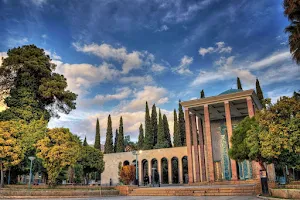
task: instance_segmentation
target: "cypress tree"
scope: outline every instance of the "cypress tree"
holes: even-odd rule
[[[145,131],[144,148],[145,150],[150,149],[154,148],[153,147],[153,137],[151,121],[149,111],[148,104],[146,101],[145,116]]]
[[[86,136],[85,136],[83,144],[83,146],[88,146],[87,139],[86,141]]]
[[[261,103],[263,107],[265,107],[264,100],[264,98],[262,90],[260,86],[259,80],[257,78],[256,80],[256,90],[257,96]]]
[[[139,131],[138,143],[137,148],[138,146],[138,150],[142,150],[143,149],[144,137],[144,133],[142,124],[140,124]]]
[[[95,141],[94,148],[101,150],[100,137],[100,127],[98,117],[97,119],[96,126],[96,130]]]
[[[172,147],[172,145],[170,133],[168,121],[166,116],[164,113],[163,118],[163,124],[165,139],[167,143],[168,147]]]
[[[160,148],[166,148],[168,147],[168,143],[167,143],[165,134],[164,129],[164,125],[163,120],[161,115],[161,111],[159,109],[159,116],[158,131],[157,143],[155,147],[155,148],[159,149]]]
[[[112,153],[114,152],[113,145],[113,141],[112,126],[111,116],[109,114],[108,119],[107,126],[106,139],[104,153]]]
[[[123,126],[123,122],[122,115],[120,118],[119,131],[117,142],[117,147],[116,152],[124,152],[124,137]]]
[[[155,146],[157,142],[157,134],[158,130],[157,121],[157,115],[155,103],[152,107],[151,118],[152,131],[153,135],[153,146]]]
[[[203,89],[202,88],[200,96],[201,98],[205,98],[205,94]]]
[[[174,109],[174,128],[173,141],[174,147],[177,147],[182,146],[181,139],[179,131],[178,122],[177,116],[176,109]]]
[[[237,89],[243,90],[242,87],[242,85],[239,77],[237,77]]]
[[[117,128],[115,134],[114,147],[114,152],[117,152],[117,148],[118,138],[118,130]]]
[[[181,138],[181,142],[182,146],[185,146],[186,145],[186,141],[185,126],[184,111],[183,113],[182,105],[180,103],[181,101],[179,100],[179,110],[178,108],[179,115],[178,120],[179,126],[179,130]]]

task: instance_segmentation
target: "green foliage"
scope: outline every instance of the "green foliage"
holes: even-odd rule
[[[100,173],[101,173],[104,171],[104,167],[103,154],[99,149],[94,148],[90,146],[83,146],[81,149],[81,156],[79,160],[79,163],[82,165],[83,171],[85,175],[89,173],[97,171]]]
[[[96,130],[95,141],[94,148],[101,150],[100,135],[100,127],[98,117],[97,119],[96,126]]]
[[[184,113],[182,107],[181,103],[180,103],[181,101],[179,100],[179,108],[178,110],[179,114],[178,118],[180,119],[178,120],[179,126],[179,130],[181,138],[181,142],[182,146],[186,146],[186,140],[185,125]]]
[[[80,142],[77,137],[74,137],[71,132],[67,129],[63,128],[54,128],[46,132],[44,138],[38,141],[36,145],[38,152],[37,157],[43,160],[43,166],[47,169],[48,175],[49,185],[52,186],[56,184],[56,179],[61,171],[67,166],[74,165],[77,161],[80,155]]]
[[[230,149],[230,155],[232,158],[240,160],[249,158],[251,160],[255,160],[261,163],[264,162],[277,164],[275,165],[280,166],[296,167],[300,170],[300,100],[294,97],[283,97],[274,105],[271,104],[268,108],[256,113],[255,118],[243,120],[234,130],[232,138],[232,149]]]
[[[24,152],[22,148],[21,140],[19,140],[19,138],[22,132],[23,126],[22,128],[22,123],[15,121],[7,121],[3,122],[0,122],[0,160],[1,180],[0,187],[4,187],[4,175],[3,171],[7,170],[9,167],[14,166],[20,163],[22,160],[24,156]]]
[[[117,152],[118,136],[119,134],[118,133],[118,129],[116,129],[115,135],[114,148],[114,152]]]
[[[164,113],[163,118],[163,127],[166,143],[167,141],[168,147],[172,147],[172,145],[170,133],[168,121],[166,116]]]
[[[113,141],[112,126],[111,116],[109,114],[108,119],[107,126],[106,139],[104,153],[112,153],[114,152],[113,145]]]
[[[174,109],[174,130],[173,139],[174,147],[177,147],[182,146],[181,139],[179,131],[179,125],[177,117],[176,109]]]
[[[152,107],[151,118],[152,131],[153,137],[153,146],[155,146],[157,142],[158,127],[157,120],[157,115],[155,103]]]
[[[117,144],[117,146],[116,152],[124,152],[125,147],[124,146],[124,139],[123,124],[123,120],[121,115],[120,120],[119,131],[118,135]]]
[[[242,89],[242,85],[239,77],[237,77],[237,89],[243,90]]]
[[[246,141],[247,135],[247,131],[249,131],[253,125],[257,126],[257,121],[253,118],[246,117],[240,122],[238,124],[234,129],[233,132],[231,139],[231,142],[232,146],[229,150],[229,156],[233,159],[239,161],[248,160],[249,158],[250,150],[248,146]]]
[[[144,137],[144,133],[142,124],[140,124],[139,130],[139,134],[137,148],[138,150],[142,150],[143,149]]]
[[[257,96],[263,106],[264,107],[265,107],[265,103],[263,94],[262,90],[260,86],[259,80],[257,78],[256,80],[256,90]]]
[[[58,116],[57,111],[67,114],[72,110],[75,109],[77,95],[70,91],[66,90],[67,84],[66,80],[63,75],[58,74],[54,72],[56,65],[50,62],[52,60],[45,53],[43,49],[38,48],[34,45],[24,45],[26,46],[11,49],[7,51],[8,57],[4,59],[2,64],[0,67],[0,87],[1,95],[9,95],[5,98],[5,102],[8,108],[0,113],[0,121],[6,121],[14,119],[21,119],[29,122],[32,120],[40,120],[43,116],[45,120],[49,120],[53,116]]]
[[[83,144],[83,146],[88,146],[87,139],[86,141],[86,136],[85,136]]]
[[[292,54],[293,60],[295,60],[298,65],[300,64],[300,46],[299,42],[300,38],[299,32],[300,28],[300,4],[298,0],[284,0],[283,7],[284,5],[284,15],[287,16],[288,20],[290,21],[290,25],[285,28],[285,32],[288,33],[289,37],[290,53]]]
[[[142,149],[149,150],[147,149],[152,149],[153,147],[153,138],[152,127],[150,117],[148,105],[147,101],[146,103],[145,114],[145,133],[144,144],[144,148]]]
[[[205,94],[203,89],[202,88],[200,95],[201,98],[205,98]]]
[[[167,148],[168,146],[168,142],[166,141],[166,137],[164,129],[164,124],[163,119],[161,115],[161,111],[159,109],[159,117],[158,132],[157,144],[156,144],[155,148],[159,149],[160,148]]]

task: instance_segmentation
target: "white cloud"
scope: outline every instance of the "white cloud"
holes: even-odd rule
[[[42,6],[42,5],[47,3],[47,0],[31,0],[32,3],[37,6]]]
[[[61,60],[61,57],[60,56],[55,53],[57,52],[53,52],[50,50],[44,50],[46,55],[49,55],[51,59],[56,60]]]
[[[25,38],[17,38],[19,39],[13,38],[8,38],[6,42],[7,47],[12,48],[20,46],[27,44],[28,44],[29,41],[28,38],[24,37]]]
[[[44,39],[47,39],[49,37],[45,34],[44,34],[40,36]]]
[[[271,65],[277,63],[290,59],[291,59],[291,55],[289,51],[285,51],[283,52],[277,52],[267,57],[256,62],[251,63],[249,67],[250,68],[254,70],[262,69]]]
[[[162,72],[167,68],[162,65],[154,63],[151,67],[151,71],[156,72]]]
[[[131,89],[127,87],[122,87],[124,88],[119,88],[117,89],[115,94],[100,95],[96,95],[93,99],[91,103],[103,105],[102,104],[108,101],[115,100],[119,100],[126,99],[132,92],[132,90]]]
[[[79,94],[83,95],[88,93],[88,91],[87,91],[90,87],[100,83],[113,80],[115,78],[120,74],[118,70],[117,70],[111,65],[105,62],[104,62],[99,66],[95,66],[88,64],[82,63],[84,64],[71,64],[65,63],[65,64],[59,61],[54,61],[54,63],[57,64],[56,72],[63,74],[66,77],[68,85],[68,89],[78,94]]]
[[[145,75],[147,76],[135,76],[123,77],[118,80],[122,83],[129,84],[140,86],[141,86],[149,84],[152,84],[154,82],[152,77],[149,75]]]
[[[280,98],[280,97],[285,96],[290,96],[288,97],[292,96],[294,91],[289,87],[279,87],[281,88],[277,88],[273,90],[267,92],[267,97],[270,98],[271,98],[272,103],[276,103]]]
[[[162,25],[160,28],[155,31],[156,32],[161,32],[169,30],[169,27],[166,25]]]
[[[154,104],[154,103],[159,105],[168,102],[168,93],[166,89],[161,87],[149,86],[145,86],[142,90],[134,93],[134,96],[135,98],[125,105],[122,109],[122,110],[127,111],[143,110],[145,107],[145,103],[147,100],[148,104],[149,105]]]
[[[121,71],[125,74],[134,69],[139,69],[143,63],[142,59],[144,55],[143,53],[136,51],[134,51],[130,53],[128,53],[125,47],[115,48],[108,44],[103,44],[99,45],[94,43],[89,45],[84,45],[82,46],[77,43],[73,43],[73,45],[77,51],[85,52],[86,53],[90,53],[100,57],[103,59],[111,59],[116,60],[123,63],[122,67],[123,71]]]
[[[210,47],[206,48],[200,47],[199,51],[198,51],[200,55],[204,56],[209,53],[231,53],[232,49],[233,48],[229,46],[225,46],[225,42],[220,41],[215,44],[216,45],[215,49],[214,47]]]
[[[194,74],[190,71],[189,67],[193,62],[193,58],[191,57],[189,57],[185,55],[181,60],[180,63],[180,65],[173,70],[179,74],[184,75],[189,75]]]

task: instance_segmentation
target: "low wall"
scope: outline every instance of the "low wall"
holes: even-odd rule
[[[121,186],[116,186],[115,189],[119,191],[119,194],[123,196],[127,196],[133,189],[138,188],[138,186],[124,185],[119,185]]]
[[[75,189],[73,190],[79,189],[96,190],[100,190],[100,187],[103,190],[114,190],[114,187],[110,186],[100,186],[92,185],[94,186],[86,185],[58,185],[53,188],[50,189]],[[5,185],[5,188],[14,189],[28,189],[28,185]],[[31,188],[34,189],[49,189],[49,186],[44,184],[45,185],[31,185]]]
[[[288,199],[300,199],[300,190],[296,189],[270,189],[270,192],[272,197],[276,197]]]
[[[98,196],[114,196],[119,195],[119,191],[115,190],[73,190],[53,189],[47,189],[49,190],[43,189],[30,189],[32,190],[26,189],[28,190],[22,189],[17,190],[9,189],[1,189],[0,192],[0,197],[17,196],[29,196],[50,197],[73,197]]]

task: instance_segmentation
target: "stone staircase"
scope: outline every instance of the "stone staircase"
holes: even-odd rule
[[[256,186],[254,185],[209,185],[204,186],[186,186],[170,187],[166,187],[144,188],[136,188],[132,190],[129,194],[129,196],[252,196],[256,194],[255,190]]]

